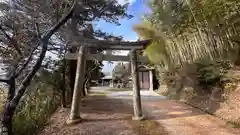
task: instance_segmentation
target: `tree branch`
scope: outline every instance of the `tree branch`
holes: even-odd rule
[[[0,28],[1,31],[6,37],[13,45],[13,46],[20,56],[22,56],[22,53],[15,40],[10,37],[2,27],[1,25]]]
[[[13,76],[15,77],[13,78],[17,78],[23,70],[24,70],[31,60],[35,50],[37,49],[38,45],[30,52],[30,53],[27,59],[23,64],[23,65],[19,67],[16,71]]]
[[[88,78],[90,78],[93,71],[100,65],[99,62],[95,65],[95,67],[91,69],[91,70],[88,74],[86,78],[87,79],[85,79],[83,84],[85,84],[82,86],[85,86],[86,81],[87,83]]]
[[[41,35],[39,27],[39,24],[37,22],[35,25],[38,38],[41,39]]]
[[[21,67],[19,67],[13,75],[14,78],[17,78],[23,70],[24,70],[31,60],[35,50],[38,48],[39,44],[37,46],[33,48],[29,55],[27,59],[23,64]],[[41,39],[40,29],[39,28],[39,24],[37,23],[34,25],[36,26],[36,30],[38,38]]]
[[[76,6],[77,0],[74,0],[73,4],[70,10],[65,16],[61,18],[59,22],[54,26],[45,34],[44,34],[43,38],[43,42],[45,40],[49,40],[52,35],[63,25],[67,22],[68,18],[69,20],[73,14],[75,6]]]
[[[18,89],[17,92],[16,96],[12,100],[10,105],[13,110],[16,109],[17,106],[21,98],[25,92],[27,87],[30,83],[32,79],[36,73],[40,68],[43,60],[46,54],[48,46],[48,42],[52,35],[63,25],[71,18],[73,12],[76,5],[76,1],[78,0],[74,0],[74,2],[70,10],[67,14],[68,15],[63,16],[58,23],[54,26],[45,34],[43,36],[40,41],[41,41],[42,49],[39,58],[33,67],[31,72],[25,77]]]

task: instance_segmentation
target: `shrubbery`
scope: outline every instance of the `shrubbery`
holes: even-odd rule
[[[212,61],[208,59],[201,59],[192,64],[187,64],[181,67],[178,67],[171,71],[166,72],[163,77],[163,82],[171,86],[170,90],[178,90],[184,88],[184,86],[189,86],[193,88],[195,92],[206,93],[204,92],[210,93],[213,87],[222,87],[222,81],[225,77],[226,74],[231,67],[231,63],[228,61],[218,60],[220,61]]]
[[[196,64],[197,70],[196,68],[196,73],[198,76],[197,78],[198,84],[204,88],[212,87],[217,86],[221,86],[221,80],[227,72],[230,69],[231,65],[229,61],[213,61],[204,59],[204,60],[197,61],[195,64]]]
[[[36,77],[35,78],[28,89],[27,94],[23,97],[24,99],[20,104],[14,116],[13,125],[13,131],[15,135],[32,135],[34,134],[45,125],[47,120],[60,104],[60,93],[59,89],[56,89],[56,85],[54,85],[57,78],[57,73],[54,73],[46,71],[41,71],[41,73]]]

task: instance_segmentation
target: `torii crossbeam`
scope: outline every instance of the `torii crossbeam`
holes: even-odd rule
[[[118,41],[110,41],[94,39],[84,38],[78,38],[77,41],[71,42],[68,43],[68,46],[71,47],[76,46],[74,47],[79,47],[79,43],[81,43],[82,46],[91,47],[93,47],[105,49],[109,49],[124,50],[133,50],[131,49],[141,50],[147,47],[151,42],[151,40],[135,41],[136,42],[124,41],[126,42]]]
[[[80,47],[79,50],[78,54],[68,54],[66,55],[66,59],[76,59],[77,61],[77,67],[75,80],[72,104],[71,109],[70,116],[67,122],[69,124],[75,123],[81,121],[79,106],[79,104],[81,97],[81,92],[84,87],[83,88],[83,83],[85,71],[85,64],[86,59],[94,59],[94,58],[102,60],[111,60],[109,59],[116,60],[129,61],[130,59],[131,67],[131,71],[133,90],[133,108],[134,112],[133,116],[133,120],[142,120],[144,117],[142,111],[141,100],[139,80],[137,64],[138,59],[136,51],[141,50],[146,48],[151,42],[151,40],[147,40],[132,42],[110,41],[106,41],[94,39],[83,38],[79,38],[76,42],[70,42],[68,43],[68,47]],[[131,52],[130,57],[126,56],[124,57],[120,57],[112,55],[113,57],[108,56],[104,56],[97,54],[88,54],[88,52],[86,52],[86,48],[96,48],[122,50],[130,50]],[[146,58],[141,58],[141,62],[145,60],[146,62]]]

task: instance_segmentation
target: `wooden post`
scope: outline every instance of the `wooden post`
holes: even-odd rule
[[[71,110],[69,118],[67,121],[67,124],[74,124],[80,122],[81,120],[79,106],[80,106],[79,104],[81,97],[81,92],[83,87],[82,87],[84,79],[81,77],[85,76],[83,75],[84,69],[83,71],[84,65],[84,60],[85,62],[84,53],[84,46],[80,46],[78,58],[77,65],[75,81],[73,94]]]
[[[139,81],[139,77],[137,65],[137,57],[136,50],[132,50],[131,53],[131,71],[132,77],[133,93],[133,105],[134,115],[132,119],[135,120],[143,120],[144,117],[142,112],[141,101],[140,88]]]
[[[153,70],[149,70],[149,90],[152,91],[154,90],[153,85]]]

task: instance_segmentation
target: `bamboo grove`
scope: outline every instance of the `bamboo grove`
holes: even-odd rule
[[[239,47],[240,40],[239,36],[240,28],[240,0],[147,0],[148,4],[151,9],[151,13],[148,13],[144,18],[141,23],[134,26],[134,29],[142,39],[152,38],[154,42],[148,47],[145,51],[151,61],[156,65],[162,68],[169,69],[178,66],[182,66],[185,64],[192,63],[197,60],[205,58],[206,59],[227,59],[236,64],[240,64],[239,57],[240,52]]]

